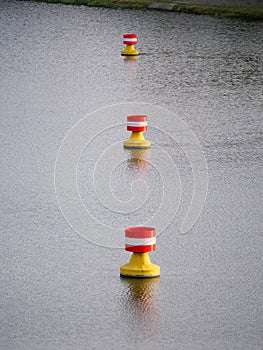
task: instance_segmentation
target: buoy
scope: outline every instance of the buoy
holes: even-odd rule
[[[148,120],[147,116],[143,115],[129,115],[131,116],[127,116],[127,129],[128,131],[132,131],[132,133],[129,140],[124,141],[124,147],[127,148],[150,148],[151,144],[149,140],[145,140],[144,138],[143,131],[147,131],[148,127]]]
[[[123,44],[127,45],[123,51],[121,51],[121,55],[126,56],[137,56],[139,55],[139,51],[134,48],[134,44],[135,46],[137,43],[137,35],[135,34],[124,34],[123,37]]]
[[[128,264],[121,266],[120,271],[121,276],[141,278],[157,277],[160,276],[160,268],[158,265],[152,264],[148,253],[156,250],[156,232],[155,228],[147,227],[130,227],[125,230],[125,250],[133,253],[130,260]]]

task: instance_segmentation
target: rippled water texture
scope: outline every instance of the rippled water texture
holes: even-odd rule
[[[262,350],[262,92],[263,73],[262,24],[181,14],[140,11],[113,10],[4,0],[0,2],[1,187],[1,303],[0,348],[4,350],[41,349],[220,349]],[[152,261],[161,266],[161,277],[150,281],[119,278],[119,267],[128,262],[130,254],[122,249],[106,248],[90,242],[95,236],[104,239],[103,226],[113,240],[114,230],[151,219],[162,203],[164,178],[172,178],[178,171],[177,190],[182,189],[180,206],[170,224],[157,238],[157,251],[151,254]],[[114,117],[120,118],[120,125],[98,129],[95,137],[80,155],[75,171],[80,198],[96,222],[84,238],[67,223],[60,210],[56,198],[54,184],[55,161],[62,141],[72,127],[83,118],[93,127],[109,117],[106,106],[122,103]],[[199,164],[198,153],[190,163],[177,140],[188,130],[197,136],[207,162],[209,183],[206,202],[199,219],[189,231],[182,235],[180,228],[193,191],[193,164]],[[110,152],[112,145],[129,137],[125,127],[126,112],[130,109],[128,102],[143,103],[142,111],[155,105],[166,108],[169,113],[158,114],[159,109],[149,115],[149,122],[161,121],[161,129],[150,128],[146,135],[153,143],[152,150],[142,155],[123,151]],[[113,206],[122,200],[124,212],[114,212],[101,203],[93,186],[96,179],[111,186]],[[135,61],[119,56],[123,48],[122,34],[126,32],[137,32],[140,55]],[[130,201],[134,190],[147,194],[147,201],[135,212]],[[74,143],[67,151],[69,162],[76,149]],[[93,170],[98,158],[106,163],[97,163],[98,173],[93,177]],[[111,161],[115,166],[110,178],[107,172]],[[80,135],[81,142],[89,130],[87,126]],[[186,148],[193,139],[183,138]],[[65,170],[64,185],[70,181]],[[163,164],[165,153],[171,162]],[[185,123],[185,130],[178,123],[179,119]],[[71,211],[77,220],[79,211]],[[169,210],[162,213],[164,221]],[[93,114],[100,107],[102,112]],[[163,153],[159,158],[158,147]],[[72,204],[70,193],[68,203]]]

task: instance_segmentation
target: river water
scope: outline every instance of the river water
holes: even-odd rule
[[[14,1],[0,2],[1,55],[0,59],[1,141],[1,305],[0,348],[4,350],[41,349],[252,349],[263,349],[262,294],[262,94],[263,73],[262,23],[162,12],[116,10]],[[153,262],[161,266],[161,278],[146,280],[120,279],[118,267],[128,262],[130,254],[122,248],[124,226],[145,224],[157,226],[157,251],[150,254]],[[126,114],[148,114],[150,126],[147,136],[153,143],[151,151],[135,153],[123,150],[121,142],[129,137],[125,127]],[[124,32],[137,32],[140,57],[129,61],[120,55]],[[192,224],[182,231],[182,222],[191,203],[192,193],[198,205],[189,217]],[[70,185],[77,178],[79,196],[87,209],[86,216],[82,213]]]

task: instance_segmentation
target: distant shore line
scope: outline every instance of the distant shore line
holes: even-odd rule
[[[52,3],[59,3],[69,5],[83,5],[93,7],[118,8],[138,10],[141,9],[169,11],[192,14],[201,15],[206,15],[218,17],[223,18],[237,18],[241,19],[250,20],[263,21],[263,7],[252,8],[238,7],[214,6],[207,5],[189,4],[176,4],[175,2],[171,2],[165,0],[161,0],[157,2],[152,2],[149,0],[19,0],[22,1],[28,1]]]

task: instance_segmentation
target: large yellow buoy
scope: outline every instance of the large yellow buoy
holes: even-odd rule
[[[151,144],[149,140],[145,140],[143,133],[143,131],[147,131],[148,127],[148,120],[147,116],[143,115],[129,115],[131,116],[127,116],[127,129],[128,131],[132,131],[132,133],[129,140],[124,141],[124,147],[127,148],[150,148]]]
[[[157,277],[160,276],[160,268],[158,265],[152,264],[148,253],[156,250],[156,231],[154,228],[146,227],[130,227],[125,230],[125,250],[133,253],[131,258],[128,264],[121,266],[120,271],[121,276],[141,278]]]
[[[123,44],[127,45],[123,51],[121,51],[121,55],[126,56],[137,56],[139,55],[139,51],[134,48],[134,44],[135,46],[137,43],[137,35],[135,34],[124,34],[123,37]]]

